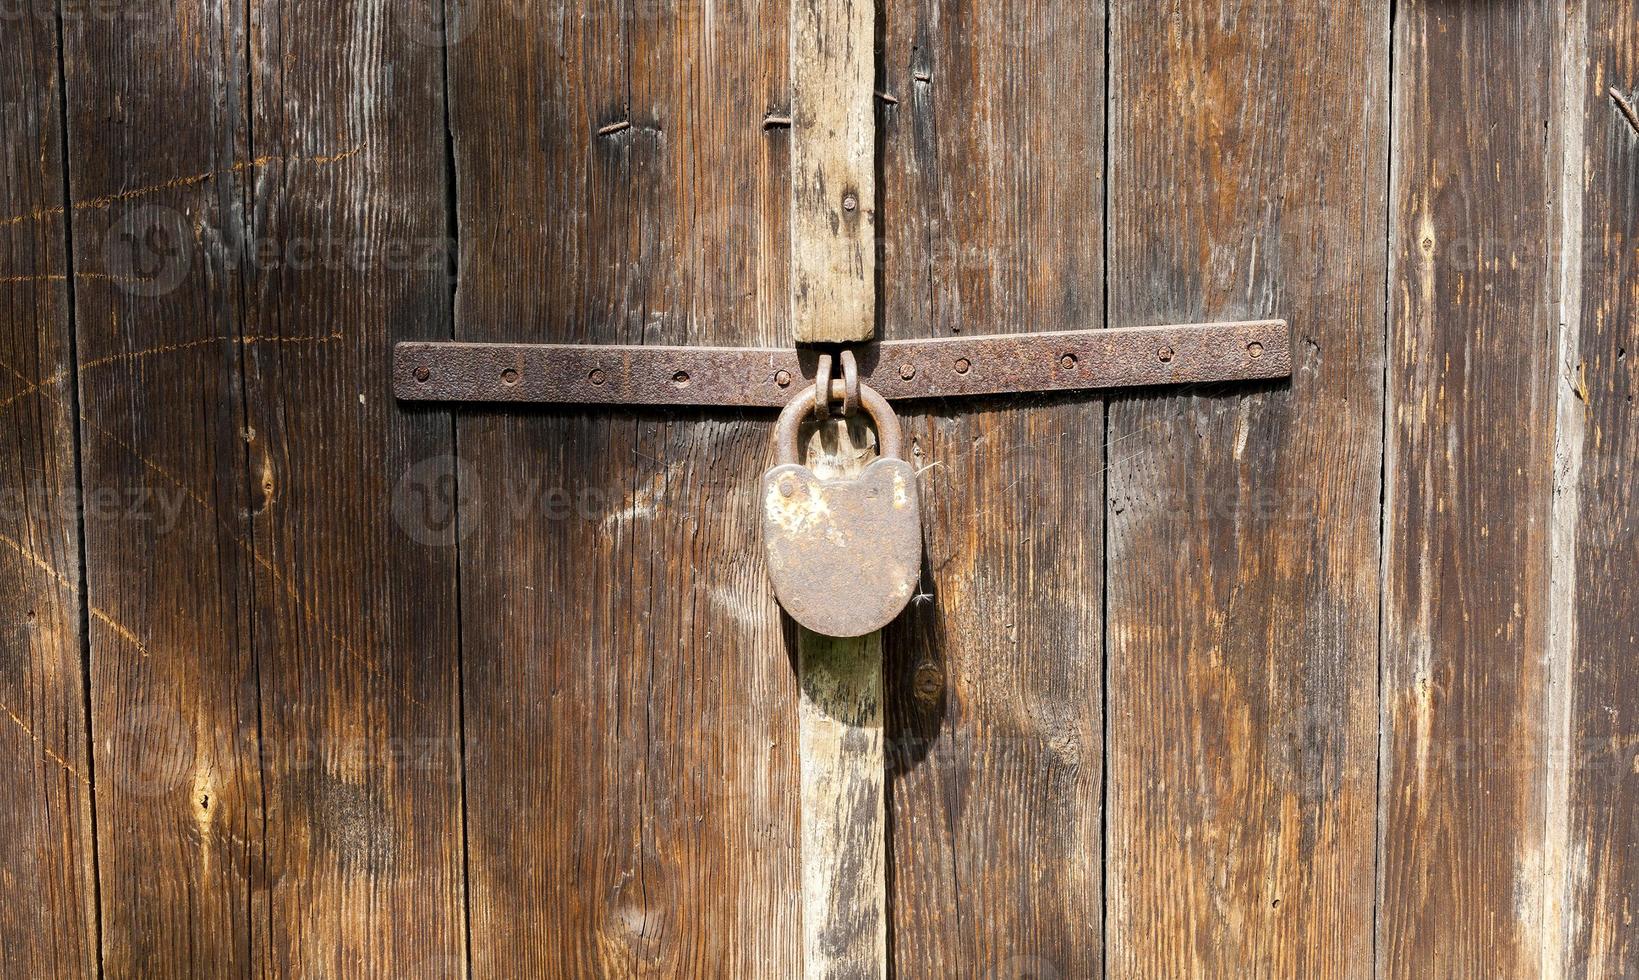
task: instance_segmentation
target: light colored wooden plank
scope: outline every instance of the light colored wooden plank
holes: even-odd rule
[[[804,975],[810,979],[884,976],[886,967],[885,830],[881,633],[850,639],[833,639],[802,630],[799,635],[801,810]],[[873,458],[868,435],[854,422],[833,421],[822,427],[809,451],[813,469],[821,478],[858,474]]]
[[[1565,5],[1562,227],[1561,353],[1554,388],[1558,398],[1553,574],[1553,643],[1549,660],[1558,711],[1550,720],[1550,765],[1549,828],[1545,874],[1552,886],[1544,949],[1558,956],[1544,963],[1543,976],[1639,978],[1639,635],[1632,612],[1639,603],[1639,534],[1639,473],[1633,464],[1639,449],[1639,226],[1639,1]]]
[[[875,255],[874,108],[873,104],[875,0],[803,0],[791,4],[792,192],[792,327],[796,343],[863,341],[873,336],[876,312]]]

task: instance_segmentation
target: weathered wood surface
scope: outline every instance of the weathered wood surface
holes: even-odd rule
[[[835,187],[809,212],[794,204],[791,30],[815,9],[794,4],[219,4],[7,11],[0,49],[0,886],[0,974],[26,976],[795,976],[804,969],[797,650],[756,562],[756,478],[769,461],[761,415],[448,412],[395,405],[387,390],[388,345],[399,338],[782,344],[791,338],[794,221],[837,217]],[[921,473],[928,553],[923,597],[885,636],[887,954],[898,976],[1631,976],[1639,966],[1632,478],[1639,220],[1639,12],[1631,3],[1403,1],[1316,12],[1281,4],[1114,5],[1108,38],[1100,5],[907,1],[882,5],[875,141],[850,226],[848,273],[880,278],[888,337],[1282,314],[1299,336],[1291,385],[1120,396],[1109,408],[1077,396],[943,405],[907,419],[907,449]],[[444,236],[458,236],[456,282],[446,276]]]
[[[52,19],[23,13],[0,27],[0,358],[0,974],[9,977],[93,976],[98,968],[92,830],[92,772],[88,759],[81,630],[112,631],[118,624],[82,602],[72,351],[59,102],[57,39]]]
[[[876,170],[875,153],[877,142],[875,104],[877,0],[790,0],[790,95],[791,263],[790,286],[792,335],[797,343],[850,342],[868,339],[874,334],[877,316]]]
[[[1377,707],[1378,512],[1381,439],[1388,3],[1327,7],[1269,3],[1232,5],[1188,0],[1174,5],[1118,4],[1110,28],[1109,326],[1283,315],[1295,329],[1293,378],[1262,391],[1236,386],[1112,399],[1107,444],[1108,723],[1107,960],[1112,976],[1362,976],[1371,972]]]
[[[1397,20],[1390,239],[1390,355],[1385,473],[1379,972],[1384,977],[1537,976],[1542,968],[1545,824],[1548,538],[1554,443],[1552,368],[1556,334],[1558,129],[1552,83],[1558,72],[1558,2],[1506,3],[1402,2]]]
[[[193,1],[173,8],[132,7],[127,17],[83,17],[64,21],[71,216],[80,386],[83,498],[107,501],[85,520],[87,600],[121,626],[90,634],[90,704],[94,743],[103,972],[111,976],[252,972],[254,937],[266,924],[266,892],[256,890],[266,827],[257,737],[257,685],[249,613],[253,564],[240,352],[242,264],[230,242],[244,240],[252,155],[244,128],[243,9]]]
[[[265,891],[265,933],[258,933],[255,960],[275,976],[458,977],[465,965],[456,550],[450,520],[452,426],[446,413],[406,410],[394,401],[385,371],[394,342],[450,329],[442,55],[417,6],[390,0],[330,0],[321,4],[257,4],[250,6],[247,152],[256,165],[244,183],[249,241],[244,251],[242,354],[251,557],[247,610],[255,683],[265,850],[256,887]]]
[[[801,972],[795,635],[786,636],[757,554],[757,482],[770,457],[766,416],[567,413],[476,413],[458,418],[463,499],[473,512],[460,546],[473,976],[796,976]],[[456,323],[459,340],[773,344],[788,342],[789,132],[763,123],[786,105],[787,9],[783,4],[606,4],[476,8],[449,57],[460,254]],[[536,324],[522,336],[485,333],[487,324]]]
[[[1101,965],[1101,457],[1104,406],[1094,398],[954,402],[905,419],[906,454],[919,468],[927,552],[922,596],[885,634],[888,699],[890,948],[896,976],[1091,977]],[[1102,318],[1103,5],[929,0],[886,5],[883,16],[882,191],[884,333],[889,338],[1097,327]]]
[[[1561,943],[1564,977],[1639,977],[1639,635],[1634,612],[1639,605],[1639,474],[1639,421],[1635,401],[1639,391],[1639,177],[1639,8],[1631,0],[1571,5],[1567,28],[1567,152],[1564,191],[1570,218],[1562,252],[1567,265],[1566,345],[1554,386],[1560,404],[1558,505],[1564,518],[1556,521],[1554,603],[1569,629],[1557,637],[1554,653],[1568,685],[1566,818],[1563,862],[1566,886]]]
[[[65,21],[85,495],[123,505],[86,514],[88,601],[120,625],[91,633],[104,969],[111,974],[447,975],[463,964],[454,554],[423,542],[395,495],[415,492],[416,463],[449,454],[448,418],[400,411],[381,372],[395,333],[423,323],[447,323],[440,52],[417,42],[376,2],[307,7],[138,7]]]
[[[825,637],[798,628],[799,736],[802,883],[803,975],[812,980],[858,980],[886,976],[887,948],[885,872],[886,840],[882,633],[847,639]],[[808,464],[820,479],[859,475],[877,454],[862,422],[835,420],[820,426],[809,444]]]

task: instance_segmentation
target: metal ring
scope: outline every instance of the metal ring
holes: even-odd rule
[[[828,419],[831,415],[829,401],[833,371],[833,355],[828,352],[820,353],[813,392],[814,403],[813,410],[816,417],[822,420]]]
[[[856,357],[853,349],[843,349],[840,356],[844,380],[844,393],[842,414],[846,417],[852,417],[859,409],[859,381]]]
[[[818,391],[817,385],[797,394],[781,413],[775,431],[776,465],[799,463],[798,431],[802,422],[812,414]],[[902,435],[900,423],[887,400],[873,388],[863,383],[858,386],[859,403],[876,428],[879,455],[883,458],[900,458]]]

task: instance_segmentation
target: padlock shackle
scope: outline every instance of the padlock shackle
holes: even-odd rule
[[[795,395],[780,415],[775,432],[775,443],[778,465],[800,463],[798,440],[799,430],[803,421],[815,413],[818,385],[812,385]],[[900,423],[886,398],[868,385],[860,383],[857,387],[860,406],[875,425],[880,456],[884,458],[900,458],[901,440],[902,436]],[[833,388],[843,387],[843,382],[839,381],[833,384]]]

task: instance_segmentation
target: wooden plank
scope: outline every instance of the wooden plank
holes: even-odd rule
[[[861,978],[886,976],[887,961],[886,900],[884,870],[886,839],[882,642],[881,632],[847,640],[821,636],[798,627],[798,649],[801,804],[803,975],[810,978]],[[876,456],[872,439],[858,421],[835,421],[822,425],[809,445],[808,464],[821,479],[859,475]]]
[[[453,553],[415,537],[414,482],[450,450],[447,419],[399,416],[384,375],[391,339],[387,321],[449,323],[443,252],[441,57],[374,2],[298,9],[200,4],[66,20],[72,181],[79,345],[87,509],[87,596],[122,628],[92,633],[92,706],[97,756],[105,968],[112,974],[449,974],[463,970]],[[92,511],[98,497],[142,505]]]
[[[1560,51],[1559,3],[1470,4],[1400,3],[1395,38],[1388,419],[1385,499],[1381,788],[1378,965],[1382,977],[1538,976],[1543,964],[1546,731],[1549,517],[1554,445],[1552,373],[1558,284],[1556,205],[1560,185],[1556,78]]]
[[[1386,0],[1331,8],[1186,0],[1172,5],[1117,4],[1111,20],[1109,325],[1283,315],[1295,330],[1292,380],[1262,388],[1238,385],[1112,399],[1108,435],[1108,970],[1121,977],[1228,976],[1338,977],[1370,974],[1372,943],[1384,253],[1388,7]]]
[[[91,780],[86,725],[82,623],[107,632],[119,627],[99,609],[84,610],[81,595],[79,500],[75,464],[72,357],[56,31],[52,18],[19,9],[0,32],[0,597],[0,802],[0,878],[7,898],[0,902],[0,975],[20,977],[95,976],[98,968]]]
[[[755,488],[771,457],[766,416],[621,414],[476,412],[457,416],[464,506],[475,515],[460,548],[473,976],[795,976],[801,969],[795,637],[786,637],[760,562],[750,561],[760,529]],[[521,20],[502,8],[477,18],[449,55],[460,252],[456,321],[460,340],[771,344],[784,334],[789,305],[787,133],[763,122],[785,99],[787,11],[784,4],[664,5],[608,2],[554,4]],[[486,324],[524,324],[503,334]]]
[[[453,426],[448,414],[405,410],[394,399],[386,372],[395,340],[450,332],[442,52],[426,6],[377,0],[339,0],[320,4],[262,3],[250,5],[247,151],[261,163],[246,191],[251,243],[244,280],[244,376],[252,568],[246,585],[266,819],[263,914],[253,957],[269,973],[282,976],[457,977],[466,975],[458,664],[457,527],[450,527]]]
[[[1556,537],[1555,612],[1565,618],[1555,642],[1555,661],[1565,669],[1568,738],[1565,908],[1562,923],[1565,960],[1546,964],[1543,972],[1578,977],[1627,977],[1639,974],[1639,708],[1639,647],[1632,613],[1639,600],[1639,540],[1632,531],[1639,513],[1639,479],[1632,464],[1639,451],[1639,420],[1633,408],[1639,393],[1639,250],[1639,15],[1639,6],[1630,0],[1570,5],[1565,64],[1568,107],[1564,195],[1571,206],[1561,257],[1567,261],[1563,352],[1555,388],[1560,404]]]
[[[874,0],[798,0],[790,3],[791,195],[791,323],[797,343],[862,341],[874,336],[877,311],[875,144],[876,6]],[[881,633],[841,641],[799,629],[801,824],[803,971],[808,978],[885,977],[887,968],[882,657]],[[837,421],[821,429],[831,438],[809,454],[821,478],[860,473],[871,457],[868,442]]]
[[[242,8],[190,1],[171,8],[134,8],[125,16],[63,18],[81,421],[87,598],[122,628],[92,631],[90,652],[104,970],[110,976],[251,972],[253,935],[265,919],[265,892],[257,891],[265,818],[258,753],[256,680],[246,597],[253,567],[239,361],[241,256],[230,243],[246,241],[244,193],[255,172],[243,124]]]
[[[868,340],[875,332],[877,309],[877,277],[875,157],[876,0],[791,0],[790,15],[791,326],[796,343],[841,343]]]
[[[920,471],[927,559],[922,598],[885,634],[890,833],[889,884],[891,953],[895,976],[1097,976],[1101,965],[1101,674],[1102,401],[1082,395],[923,407],[905,419],[906,453]],[[884,9],[882,136],[885,335],[893,338],[1084,328],[1102,319],[1103,4],[922,0]]]

